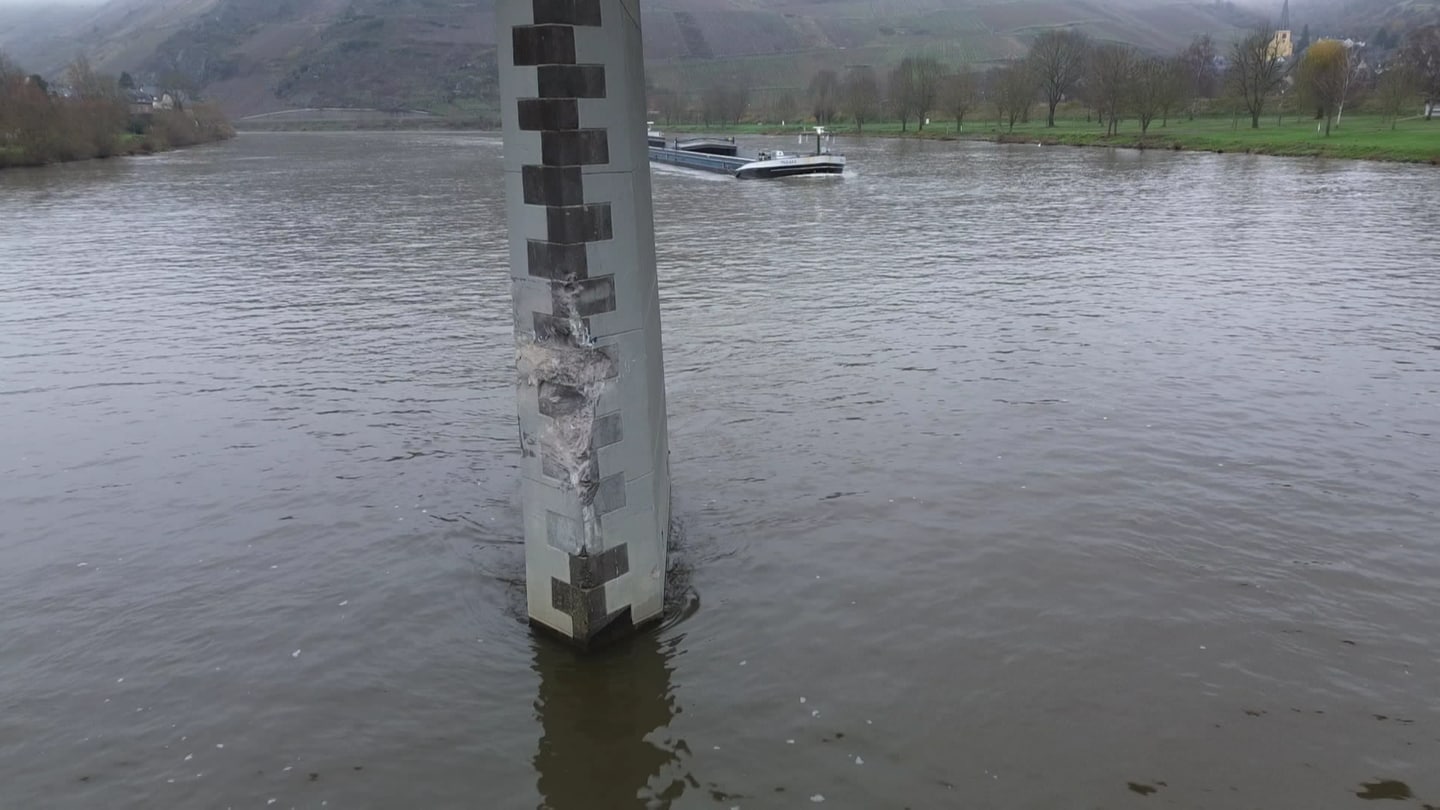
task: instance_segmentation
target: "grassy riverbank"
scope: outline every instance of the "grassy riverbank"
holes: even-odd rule
[[[1099,147],[1229,152],[1290,156],[1311,156],[1400,162],[1440,164],[1440,119],[1428,122],[1418,118],[1400,120],[1392,130],[1391,122],[1377,115],[1348,115],[1329,137],[1316,130],[1316,121],[1287,115],[1280,124],[1273,113],[1264,117],[1259,130],[1250,129],[1248,116],[1236,121],[1229,116],[1198,117],[1192,121],[1174,117],[1164,127],[1157,119],[1142,137],[1137,121],[1123,121],[1117,136],[1105,137],[1101,125],[1081,118],[1059,118],[1055,128],[1045,128],[1043,114],[1026,123],[1017,123],[1013,132],[991,121],[968,119],[963,131],[957,131],[953,120],[943,121],[932,116],[932,123],[919,133],[912,122],[904,133],[898,121],[866,124],[862,132],[865,136],[980,140],[1002,142]],[[793,134],[798,128],[759,124],[744,124],[730,127],[674,126],[666,130],[762,134]],[[840,124],[830,128],[838,134],[855,134],[854,125]]]

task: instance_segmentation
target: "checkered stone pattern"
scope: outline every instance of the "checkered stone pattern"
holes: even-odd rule
[[[515,329],[520,349],[519,409],[527,562],[527,596],[531,621],[583,644],[659,617],[662,608],[670,488],[649,169],[645,141],[644,72],[637,0],[502,0],[498,5],[502,102],[505,111],[504,142]]]

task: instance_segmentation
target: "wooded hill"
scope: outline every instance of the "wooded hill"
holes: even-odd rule
[[[46,75],[57,75],[76,54],[86,54],[100,71],[133,73],[197,91],[218,101],[232,117],[295,108],[323,106],[417,109],[455,117],[493,115],[496,93],[494,0],[112,0],[98,8],[67,9],[44,5],[27,13],[0,7],[0,48]],[[1120,42],[1158,53],[1174,52],[1199,33],[1225,41],[1261,17],[1227,2],[1145,2],[1112,0],[644,0],[645,40],[653,84],[693,89],[740,74],[760,88],[803,90],[817,70],[866,63],[883,70],[907,56],[923,55],[984,66],[1023,55],[1036,34],[1048,28],[1073,27],[1098,40]],[[1404,0],[1410,5],[1436,0]]]

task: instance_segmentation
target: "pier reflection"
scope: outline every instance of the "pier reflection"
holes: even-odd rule
[[[548,639],[535,640],[534,668],[541,678],[536,706],[543,731],[534,760],[543,810],[580,810],[666,807],[670,791],[656,787],[678,759],[675,752],[652,740],[653,733],[668,726],[676,711],[671,680],[673,648],[653,633],[645,633],[605,651],[583,655]]]

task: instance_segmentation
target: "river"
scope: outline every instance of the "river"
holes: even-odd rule
[[[173,154],[0,173],[0,808],[804,808],[1345,808],[1388,795],[1440,806],[1440,173],[1427,167],[1218,155],[850,139],[850,176],[750,183],[662,168],[654,175],[678,538],[670,619],[656,632],[589,659],[537,639],[524,624],[512,346],[498,137],[485,134],[257,134]]]

